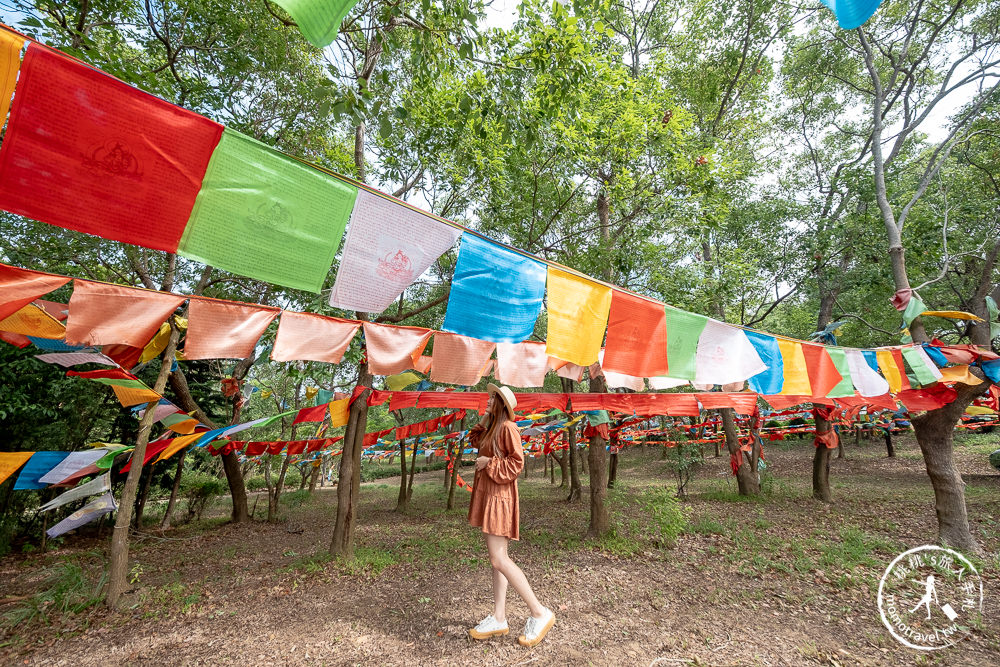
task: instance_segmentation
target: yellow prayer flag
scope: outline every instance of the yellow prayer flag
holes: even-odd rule
[[[902,377],[899,369],[891,351],[884,349],[876,350],[876,357],[879,368],[889,384],[890,392],[894,394],[900,391],[902,387]]]
[[[997,411],[983,406],[970,405],[965,410],[966,414],[973,415],[993,415],[997,414]]]
[[[4,123],[8,114],[11,100],[14,91],[21,60],[20,53],[25,40],[20,36],[4,30],[0,30],[0,126]]]
[[[317,395],[319,390],[318,387],[310,386],[305,388],[305,396],[306,400],[311,400]]]
[[[963,311],[923,311],[920,316],[935,316],[944,318],[964,320],[975,321],[979,322],[984,321],[982,318],[974,314]]]
[[[20,469],[32,456],[36,452],[31,451],[27,452],[0,452],[0,483],[2,483],[11,475]]]
[[[0,331],[47,339],[62,339],[65,335],[65,326],[42,308],[33,304],[29,303],[0,322]]]
[[[171,333],[171,327],[168,322],[164,322],[160,327],[158,331],[146,345],[140,357],[140,363],[147,363],[161,354],[168,344]]]
[[[547,275],[547,291],[548,325],[546,354],[582,366],[588,366],[597,361],[607,325],[612,296],[612,289],[550,266]]]
[[[350,398],[344,398],[344,399],[333,401],[329,403],[329,411],[332,427],[337,427],[346,425],[348,421]]]
[[[400,391],[413,384],[420,382],[421,378],[413,372],[404,372],[399,374],[386,377],[386,386],[392,391]]]
[[[796,342],[785,340],[779,338],[777,341],[782,359],[783,369],[783,384],[780,394],[789,395],[799,395],[808,396],[812,395],[812,389],[809,379],[808,371],[802,345]]]

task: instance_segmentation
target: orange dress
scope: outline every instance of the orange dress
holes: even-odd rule
[[[494,442],[481,442],[485,428],[478,425],[470,431],[470,444],[478,444],[478,456],[485,456],[491,459],[488,465],[475,473],[472,496],[467,517],[470,525],[482,528],[483,533],[503,536],[519,541],[519,511],[517,479],[524,466],[524,457],[520,432],[511,420],[498,429]]]

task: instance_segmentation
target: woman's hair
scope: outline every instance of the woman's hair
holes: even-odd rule
[[[506,405],[502,399],[494,394],[493,409],[489,414],[490,418],[490,422],[488,427],[484,433],[482,442],[487,442],[492,443],[500,427],[504,425],[509,419],[509,417]]]

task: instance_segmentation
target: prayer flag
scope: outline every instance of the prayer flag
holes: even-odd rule
[[[984,382],[984,380],[970,373],[968,364],[961,366],[957,366],[941,369],[942,377],[942,381],[949,382],[958,382],[974,386]]]
[[[159,455],[156,462],[159,462],[168,459],[181,450],[200,439],[203,433],[192,433],[173,438],[170,443]]]
[[[334,428],[346,425],[349,417],[350,397],[333,401],[329,403],[329,407],[331,426]]]
[[[904,323],[904,327],[908,327],[912,322],[915,319],[927,308],[919,296],[914,292],[911,297],[902,313]]]
[[[33,42],[28,46],[21,69],[15,99],[0,154],[0,208],[53,225],[153,249],[175,252],[200,188],[206,167],[222,132],[222,125],[145,93],[83,63]]]
[[[298,289],[319,292],[329,271],[357,194],[356,188],[288,156],[284,155],[249,137],[227,128],[212,155],[188,222],[176,252],[185,257],[256,279]]]
[[[102,353],[98,352],[69,352],[65,353],[51,353],[36,355],[34,357],[46,363],[56,364],[65,368],[83,364],[90,363],[112,366],[117,366],[117,363]]]
[[[456,334],[439,332],[434,335],[433,360],[430,376],[431,381],[435,382],[470,386],[476,384],[482,376],[482,372],[496,348],[496,343],[479,340]]]
[[[32,457],[35,452],[0,452],[0,485],[11,475],[18,470]]]
[[[667,376],[649,377],[648,378],[650,389],[655,390],[662,390],[679,387],[688,384],[688,381],[684,379],[672,378]]]
[[[744,380],[768,369],[743,331],[743,330],[709,318],[705,324],[699,337],[696,352],[696,366],[694,382],[701,384],[718,384],[723,385]]]
[[[312,422],[321,422],[325,420],[328,406],[327,404],[322,404],[317,406],[300,409],[292,423],[293,424]]]
[[[162,396],[144,385],[140,387],[136,387],[119,385],[112,385],[112,390],[123,407],[129,407],[140,404],[153,402],[162,399]]]
[[[829,393],[844,379],[824,346],[813,344],[806,344],[801,347],[808,369],[808,376],[814,397],[821,398],[828,397]]]
[[[626,388],[636,392],[642,392],[645,388],[645,381],[643,377],[633,376],[604,369],[603,367],[605,351],[601,350],[599,354],[598,364],[600,365],[602,373],[609,388]]]
[[[343,20],[359,0],[273,0],[277,4],[287,11],[295,21],[301,33],[310,43],[319,48],[326,47],[336,39]]]
[[[93,464],[107,453],[103,448],[72,452],[45,474],[38,479],[39,483],[50,484],[58,484],[83,469]]]
[[[7,332],[45,339],[58,340],[65,337],[65,326],[53,317],[44,309],[31,302],[16,312],[0,321],[0,330]]]
[[[225,358],[246,359],[253,355],[257,341],[281,310],[275,308],[193,298],[189,307],[189,325],[184,350],[185,359],[191,360]]]
[[[902,390],[902,381],[903,373],[897,366],[891,351],[887,349],[879,349],[875,351],[879,367],[889,386],[889,391],[894,394]]]
[[[70,281],[70,279],[45,273],[15,267],[0,263],[0,320],[4,320],[9,316],[26,306],[37,298],[57,289]],[[5,34],[0,30],[0,35]]]
[[[76,500],[100,493],[107,492],[110,488],[110,472],[107,472],[84,484],[74,488],[61,494],[41,507],[39,511],[46,512]]]
[[[985,321],[980,317],[971,313],[963,311],[923,311],[920,316],[934,316],[951,319],[955,319],[979,322]]]
[[[866,397],[882,396],[890,391],[889,382],[873,369],[866,359],[866,355],[860,350],[851,349],[845,351],[846,358],[849,367],[850,377],[854,387],[861,396]]]
[[[21,51],[25,40],[21,36],[0,28],[0,127],[6,120],[14,90],[21,61]]]
[[[834,398],[855,395],[855,388],[851,378],[851,369],[844,349],[837,347],[828,347],[827,352],[841,377],[841,379],[825,396]]]
[[[762,362],[767,366],[765,370],[748,379],[750,387],[754,392],[762,394],[778,394],[782,391],[784,378],[783,374],[784,368],[779,342],[775,337],[753,331],[745,330],[745,335],[756,350]]]
[[[503,384],[518,387],[541,387],[544,383],[545,376],[548,370],[548,357],[545,344],[540,342],[527,341],[519,343],[497,343],[497,366],[496,379]]]
[[[460,229],[436,220],[429,215],[408,208],[404,203],[360,189],[352,213],[336,278],[330,297],[330,305],[344,309],[372,313],[380,313],[394,302],[404,290],[421,276],[441,255],[452,247],[461,235]]]
[[[143,467],[155,457],[166,449],[171,445],[173,439],[166,439],[164,440],[157,440],[152,442],[148,442],[146,446],[143,458]],[[134,451],[131,459],[121,468],[120,473],[127,473],[131,468],[135,456]]]
[[[67,343],[87,345],[120,344],[143,348],[158,330],[161,324],[185,301],[185,297],[169,293],[80,280],[76,280],[69,304],[69,315],[66,328]]]
[[[110,491],[92,501],[82,508],[73,513],[46,531],[48,537],[53,538],[75,529],[117,509],[117,505]]]
[[[473,234],[467,232],[463,234],[442,330],[498,343],[517,343],[531,336],[544,299],[546,273],[545,264]]]
[[[707,317],[684,311],[670,306],[666,306],[665,313],[667,340],[667,352],[669,372],[670,377],[691,381],[695,379],[696,365],[696,357],[699,339],[708,321]]]
[[[548,323],[546,350],[548,355],[580,365],[586,366],[596,361],[602,345],[612,299],[612,289],[590,280],[550,266],[547,270],[547,301]]]
[[[386,385],[390,391],[398,391],[406,389],[408,387],[421,381],[421,378],[413,372],[405,372],[400,374],[386,377]]]
[[[909,363],[910,367],[913,371],[917,381],[922,385],[929,385],[939,381],[942,377],[941,371],[937,367],[930,359],[924,351],[922,347],[904,347],[901,351],[904,359]]]
[[[602,365],[605,369],[634,376],[647,377],[661,376],[668,373],[667,353],[668,337],[666,326],[666,312],[661,304],[618,290],[613,290],[609,314],[605,355]]]
[[[395,375],[414,367],[428,343],[432,334],[432,330],[415,327],[385,325],[366,322],[363,325],[370,372],[375,375]]]
[[[845,30],[852,30],[861,26],[873,15],[883,0],[821,0],[822,3],[834,13],[841,28]]]
[[[43,488],[49,484],[40,482],[40,478],[50,471],[71,453],[64,451],[42,451],[34,453],[23,467],[15,483],[14,490],[33,489],[39,489]]]
[[[271,359],[275,361],[310,360],[336,364],[342,360],[344,354],[362,323],[307,313],[284,311],[281,316],[274,346],[271,353]]]

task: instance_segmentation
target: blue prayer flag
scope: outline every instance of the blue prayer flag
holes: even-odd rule
[[[762,362],[767,366],[766,370],[752,377],[748,381],[750,388],[757,393],[768,395],[779,394],[783,387],[784,375],[783,362],[778,343],[775,337],[762,334],[748,330],[744,332],[757,352]]]
[[[69,455],[69,451],[41,451],[33,454],[21,470],[20,474],[15,483],[14,490],[41,489],[50,485],[40,482],[40,478],[50,471]]]
[[[822,0],[820,1],[834,13],[841,28],[845,30],[850,30],[860,27],[873,15],[880,5],[882,0]]]
[[[546,268],[544,264],[473,234],[464,232],[442,330],[492,342],[516,343],[526,340],[532,333],[543,302],[546,279]]]

